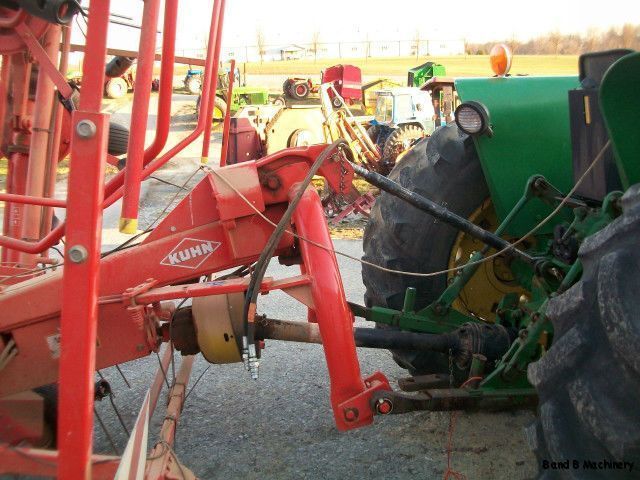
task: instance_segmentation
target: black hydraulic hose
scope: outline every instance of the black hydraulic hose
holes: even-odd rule
[[[369,348],[410,350],[431,351],[446,353],[453,351],[457,351],[460,347],[460,341],[457,335],[453,334],[439,334],[417,333],[385,329],[367,328],[355,327],[354,332],[355,346]]]
[[[524,252],[514,247],[507,241],[489,231],[485,230],[462,217],[452,212],[446,208],[406,188],[376,172],[370,171],[354,163],[350,163],[355,172],[369,183],[392,195],[397,197],[417,208],[450,225],[478,239],[484,243],[498,250],[503,250],[508,249],[507,253],[511,252],[516,255],[529,264],[535,264],[535,258]]]
[[[314,162],[307,174],[300,184],[296,194],[289,204],[285,212],[281,218],[266,244],[255,266],[245,297],[244,309],[243,314],[244,334],[247,341],[247,346],[254,344],[255,338],[255,323],[254,325],[257,298],[260,291],[260,287],[270,260],[272,257],[280,240],[286,229],[290,224],[290,220],[300,200],[306,189],[321,166],[337,148],[343,147],[348,151],[348,144],[344,140],[340,139],[325,148]]]

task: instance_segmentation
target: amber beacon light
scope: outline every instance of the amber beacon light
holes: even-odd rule
[[[509,47],[504,44],[497,44],[490,50],[490,61],[493,72],[498,76],[506,76],[510,69],[512,64],[512,53]]]

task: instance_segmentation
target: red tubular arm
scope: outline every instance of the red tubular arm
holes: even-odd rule
[[[119,230],[124,233],[134,234],[137,230],[137,221],[139,206],[141,175],[144,164],[144,147],[147,125],[152,75],[155,57],[156,32],[160,7],[160,0],[146,0],[144,5],[139,48],[140,54],[135,78],[137,87],[134,92],[127,160],[124,182],[125,187],[121,212]]]
[[[228,105],[225,113],[223,130],[222,147],[221,145],[220,165],[221,167],[226,165],[228,149],[229,134],[231,111],[230,105]],[[235,75],[235,59],[232,59],[230,64],[229,83],[227,98],[232,100],[233,96],[233,90]]]
[[[173,79],[175,55],[176,26],[177,22],[178,6],[179,0],[165,0],[163,36],[162,55],[160,78],[160,86],[158,98],[158,110],[155,136],[153,143],[144,151],[144,163],[145,165],[157,156],[165,146],[168,137],[171,109],[171,104],[173,89]]]
[[[221,4],[220,22],[215,41],[214,66],[214,70],[211,78],[210,95],[207,102],[205,104],[203,96],[201,105],[206,105],[206,110],[203,141],[202,158],[202,163],[207,163],[209,154],[212,125],[212,119],[215,101],[217,86],[218,68],[220,60],[220,56],[222,37],[222,30],[224,15],[224,8],[225,0],[220,0]],[[227,111],[229,111],[231,107],[231,100],[228,99]],[[212,48],[210,43],[208,48]]]

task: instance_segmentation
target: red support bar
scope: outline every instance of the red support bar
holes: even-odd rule
[[[163,301],[233,293],[238,293],[246,291],[249,282],[247,278],[243,278],[184,285],[174,286],[168,286],[151,289],[128,299],[129,304],[133,299],[136,304],[143,305]],[[311,283],[310,278],[306,275],[299,275],[299,276],[276,280],[267,278],[261,284],[260,290],[263,294],[273,290],[285,290],[289,288],[304,286]],[[122,303],[123,297],[117,298],[100,298],[100,304],[115,303]]]
[[[51,25],[43,37],[43,46],[36,42],[37,48],[30,45],[30,51],[40,51],[43,58],[39,62],[39,66],[33,117],[33,123],[31,136],[25,194],[32,197],[43,197],[46,183],[45,174],[47,165],[51,157],[50,146],[52,133],[50,129],[53,115],[53,104],[55,96],[54,84],[49,71],[45,66],[52,66],[57,74],[59,73],[51,61],[58,57],[61,34],[61,26]],[[22,231],[19,238],[30,241],[36,241],[40,239],[41,224],[43,209],[36,205],[27,205],[24,209]],[[23,252],[20,256],[20,263],[25,264],[34,264],[33,254]],[[23,24],[19,24],[28,30],[29,38],[33,38],[29,29]]]
[[[230,127],[231,107],[233,95],[233,88],[235,76],[235,59],[232,59],[230,63],[229,84],[227,98],[229,100],[225,114],[223,130],[222,147],[221,145],[220,165],[221,167],[226,165],[228,151],[229,131]]]
[[[91,475],[91,456],[93,441],[93,412],[97,317],[97,304],[104,183],[108,129],[108,115],[100,113],[103,88],[110,0],[92,2],[88,20],[86,50],[83,69],[83,93],[80,100],[80,110],[74,111],[72,117],[71,161],[69,178],[65,262],[62,285],[61,334],[61,353],[59,363],[58,443],[59,451],[58,478],[72,480],[88,479]]]
[[[206,105],[206,113],[205,117],[206,121],[204,128],[202,156],[201,160],[203,164],[207,164],[208,160],[210,146],[212,125],[212,119],[216,95],[218,70],[220,59],[220,53],[221,49],[223,25],[225,8],[225,0],[219,0],[220,4],[220,15],[214,46],[214,67],[211,76],[211,83],[209,91],[209,97],[206,102],[203,95],[201,105]],[[231,109],[231,101],[228,99],[227,111]],[[209,49],[212,48],[211,43],[209,43]]]
[[[9,474],[26,474],[30,476],[40,476],[50,478],[55,477],[59,458],[59,452],[52,450],[35,449],[31,448],[7,446],[6,444],[0,444],[0,475]],[[91,459],[92,480],[103,480],[113,479],[118,467],[120,461],[120,457],[98,455],[94,455]]]
[[[21,195],[6,193],[0,193],[0,201],[9,202],[32,205],[42,206],[46,206],[62,208],[66,208],[66,201],[53,198],[43,197],[38,197],[25,195]]]
[[[168,137],[171,111],[171,105],[173,89],[173,78],[175,59],[176,26],[177,22],[179,0],[166,0],[165,3],[160,80],[158,99],[158,108],[155,137],[153,143],[144,151],[144,163],[145,165],[156,157],[161,152],[165,145]]]
[[[50,150],[51,154],[50,162],[48,163],[47,180],[45,187],[44,196],[49,197],[53,197],[55,193],[55,188],[57,177],[57,167],[60,160],[59,155],[62,136],[63,116],[69,114],[60,102],[56,102],[54,106],[54,114],[53,123],[50,128],[54,131]],[[68,63],[72,26],[70,23],[68,26],[62,29],[62,42],[61,46],[59,66],[58,71],[65,76],[68,69]],[[48,235],[52,228],[53,213],[53,208],[48,207],[44,209],[41,233],[41,237]]]
[[[145,164],[145,168],[141,180],[146,178],[169,161],[195,140],[203,132],[206,121],[203,115],[199,116],[197,125],[194,131],[161,156]],[[122,170],[108,182],[105,188],[105,201],[104,208],[108,207],[122,197],[122,187],[124,183],[124,173]],[[203,87],[202,88],[202,105],[206,104],[209,93],[209,88],[212,74],[217,75],[217,67],[214,63],[214,48],[208,48],[205,63]],[[217,25],[220,19],[220,0],[215,0],[212,11],[208,42],[209,47],[215,43]]]
[[[145,0],[144,5],[139,47],[140,54],[135,78],[137,87],[134,92],[128,148],[128,155],[125,169],[124,192],[119,227],[120,232],[134,235],[137,231],[141,178],[144,160],[144,148],[147,126],[152,76],[155,57],[156,31],[158,23],[160,4],[160,0]]]
[[[68,98],[73,94],[73,89],[67,82],[64,75],[57,68],[54,63],[55,58],[52,58],[48,51],[46,50],[47,46],[43,47],[33,33],[26,23],[20,23],[15,26],[15,29],[28,47],[30,52],[37,60],[41,71],[45,73],[51,82],[56,86],[58,90],[64,98]],[[58,41],[55,45],[56,55],[59,48],[59,36]],[[50,26],[46,33],[51,34],[52,27]]]
[[[8,102],[6,101],[8,92],[8,89],[11,67],[10,55],[1,55],[0,74],[0,138],[5,138],[5,132],[4,130],[7,126],[5,119],[6,107]]]
[[[331,382],[331,402],[337,427],[343,431],[372,423],[373,415],[371,410],[352,412],[343,411],[340,405],[364,392],[366,388],[361,376],[353,333],[353,315],[347,303],[335,255],[329,250],[322,249],[307,242],[300,242],[300,249],[306,274],[312,279],[312,294],[315,307],[314,311],[321,333],[328,370]],[[299,235],[324,246],[328,249],[333,248],[320,199],[314,188],[308,188],[304,193],[293,215],[296,230]],[[295,193],[295,188],[288,194],[291,198]]]

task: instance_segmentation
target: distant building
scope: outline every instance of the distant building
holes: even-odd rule
[[[223,47],[221,59],[226,60],[233,58],[240,62],[277,61],[297,60],[307,58],[350,58],[428,56],[452,56],[465,54],[465,44],[463,39],[416,39],[414,40],[379,40],[332,42],[323,42],[316,45],[310,44],[289,44],[282,46],[269,45],[262,48],[262,53],[257,46],[229,47]]]
[[[281,60],[285,61],[288,60],[297,60],[301,59],[305,57],[307,53],[307,49],[299,45],[292,44],[280,48]]]

